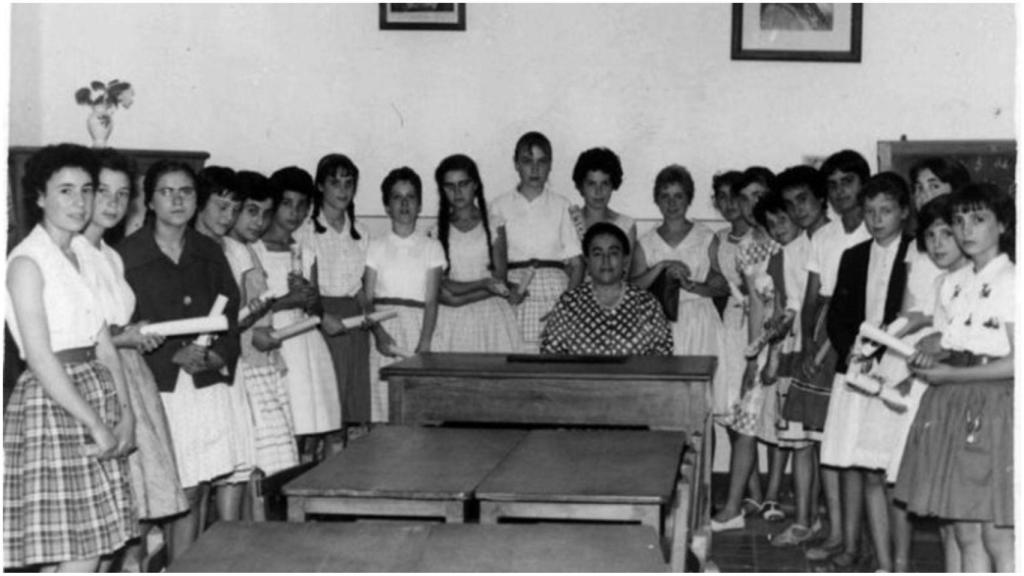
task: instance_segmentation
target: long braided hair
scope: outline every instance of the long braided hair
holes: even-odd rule
[[[476,190],[474,199],[480,211],[481,219],[486,236],[488,251],[489,271],[494,269],[492,250],[492,236],[489,224],[487,204],[485,199],[484,188],[476,163],[469,157],[463,154],[454,154],[443,159],[435,171],[435,180],[437,184],[439,195],[438,238],[442,245],[450,269],[449,245],[450,223],[452,207],[443,188],[445,175],[453,171],[464,171],[476,184]]]
[[[331,153],[321,158],[317,165],[315,180],[315,191],[313,195],[313,205],[312,222],[316,234],[323,234],[327,229],[319,220],[323,202],[323,193],[319,188],[325,184],[327,179],[334,176],[340,171],[353,178],[355,190],[358,191],[359,170],[352,160],[343,154]],[[355,222],[355,192],[346,210],[346,213],[350,223],[350,234],[353,240],[359,240],[361,236],[356,229]]]

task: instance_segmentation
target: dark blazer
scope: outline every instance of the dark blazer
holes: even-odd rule
[[[132,321],[146,320],[156,322],[207,315],[219,293],[225,295],[229,301],[225,311],[230,329],[217,335],[210,349],[224,360],[228,374],[224,375],[218,370],[209,370],[193,375],[195,386],[199,388],[220,382],[231,384],[240,350],[239,335],[237,323],[240,295],[227,260],[220,246],[213,241],[190,228],[186,229],[184,249],[177,265],[157,247],[152,226],[148,224],[119,243],[118,250],[124,261],[126,279],[138,299]],[[160,348],[143,356],[153,374],[159,390],[166,393],[174,390],[179,367],[171,361],[174,354],[195,339],[195,335],[169,337]]]
[[[835,289],[830,302],[826,322],[827,335],[838,356],[836,371],[844,373],[847,369],[847,359],[859,330],[860,325],[866,318],[866,293],[867,277],[872,239],[846,249],[841,258]],[[887,324],[896,318],[901,309],[907,279],[906,254],[912,237],[904,236],[899,239],[899,247],[889,281],[884,310],[883,321]]]

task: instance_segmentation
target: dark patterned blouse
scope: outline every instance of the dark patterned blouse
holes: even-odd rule
[[[541,353],[548,354],[614,355],[671,355],[673,351],[672,332],[658,302],[650,293],[641,290],[630,284],[626,284],[626,291],[617,305],[612,309],[605,309],[596,302],[591,282],[585,282],[576,289],[563,293],[547,321],[542,334]]]

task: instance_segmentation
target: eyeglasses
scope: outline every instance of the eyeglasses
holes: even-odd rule
[[[154,190],[156,193],[162,197],[167,198],[175,195],[184,198],[189,198],[195,196],[197,190],[193,187],[187,187],[177,188],[165,187]]]

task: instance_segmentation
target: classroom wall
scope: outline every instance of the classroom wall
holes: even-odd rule
[[[634,4],[622,5],[469,4],[467,32],[378,31],[377,4],[295,5],[13,5],[12,9],[10,143],[28,145],[65,141],[87,143],[86,108],[75,105],[73,91],[94,79],[127,78],[137,89],[134,107],[116,112],[112,146],[207,150],[211,162],[268,171],[293,163],[311,169],[321,154],[338,150],[353,156],[363,175],[356,208],[361,215],[382,215],[378,184],[388,169],[407,163],[430,183],[434,166],[446,154],[462,151],[478,159],[490,198],[516,184],[511,159],[514,140],[525,131],[536,128],[549,134],[556,148],[552,184],[572,198],[571,168],[577,154],[588,146],[607,145],[621,154],[626,176],[612,206],[642,218],[658,217],[649,192],[656,170],[675,161],[691,168],[700,192],[692,213],[697,218],[715,218],[707,194],[713,172],[758,163],[778,169],[849,146],[875,161],[875,142],[881,139],[1014,138],[1015,13],[1013,5],[865,5],[862,64],[730,61],[731,5]],[[436,212],[435,187],[427,185],[424,214]]]

